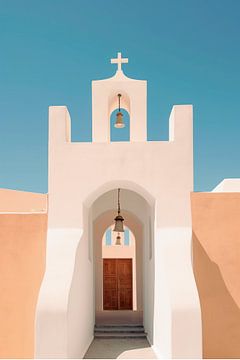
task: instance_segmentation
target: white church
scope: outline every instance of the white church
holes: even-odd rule
[[[193,190],[193,114],[191,105],[176,105],[172,109],[169,121],[169,141],[147,141],[147,81],[129,78],[123,73],[122,64],[129,62],[118,53],[117,58],[110,61],[117,66],[116,75],[107,79],[92,81],[92,142],[71,142],[71,121],[67,106],[51,106],[49,110],[49,181],[46,268],[37,303],[35,327],[35,358],[82,358],[101,325],[121,324],[140,327],[159,358],[202,358],[202,327],[200,303],[192,266],[192,234],[190,194]],[[130,122],[129,141],[111,141],[111,115],[117,108],[116,129],[124,126],[124,110],[129,114]]]

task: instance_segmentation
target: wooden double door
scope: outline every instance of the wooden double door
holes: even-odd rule
[[[132,259],[103,259],[103,310],[132,310],[133,306],[132,272]]]

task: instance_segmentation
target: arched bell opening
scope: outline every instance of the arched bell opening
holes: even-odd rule
[[[129,113],[125,109],[121,108],[119,112],[119,109],[116,109],[111,113],[110,118],[110,141],[113,142],[123,142],[130,141],[130,118]]]

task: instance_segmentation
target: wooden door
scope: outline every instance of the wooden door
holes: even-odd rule
[[[117,266],[116,259],[104,259],[103,262],[103,306],[104,310],[117,310],[118,308],[118,298],[117,277]]]
[[[132,259],[103,259],[103,310],[132,310]]]
[[[121,310],[132,310],[132,259],[117,259],[117,263],[118,285],[118,309]]]

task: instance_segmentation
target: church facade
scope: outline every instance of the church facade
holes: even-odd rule
[[[104,232],[113,222],[116,211],[117,197],[117,189],[121,188],[121,205],[126,225],[135,234],[138,268],[137,274],[138,298],[138,306],[136,310],[142,313],[143,324],[149,340],[162,357],[187,358],[198,358],[202,357],[201,320],[200,305],[191,262],[191,214],[189,193],[193,190],[193,158],[192,105],[174,106],[169,119],[169,141],[147,141],[147,81],[128,78],[121,69],[122,60],[120,52],[117,59],[118,69],[111,79],[92,81],[92,143],[71,142],[71,121],[67,108],[63,106],[49,107],[49,186],[47,256],[46,269],[39,296],[36,317],[36,357],[49,358],[53,354],[60,358],[82,357],[93,339],[93,331],[96,315],[104,311],[101,287],[102,272],[101,257],[101,239]],[[119,93],[121,97],[121,107],[130,114],[130,142],[110,142],[110,114],[118,107]]]

